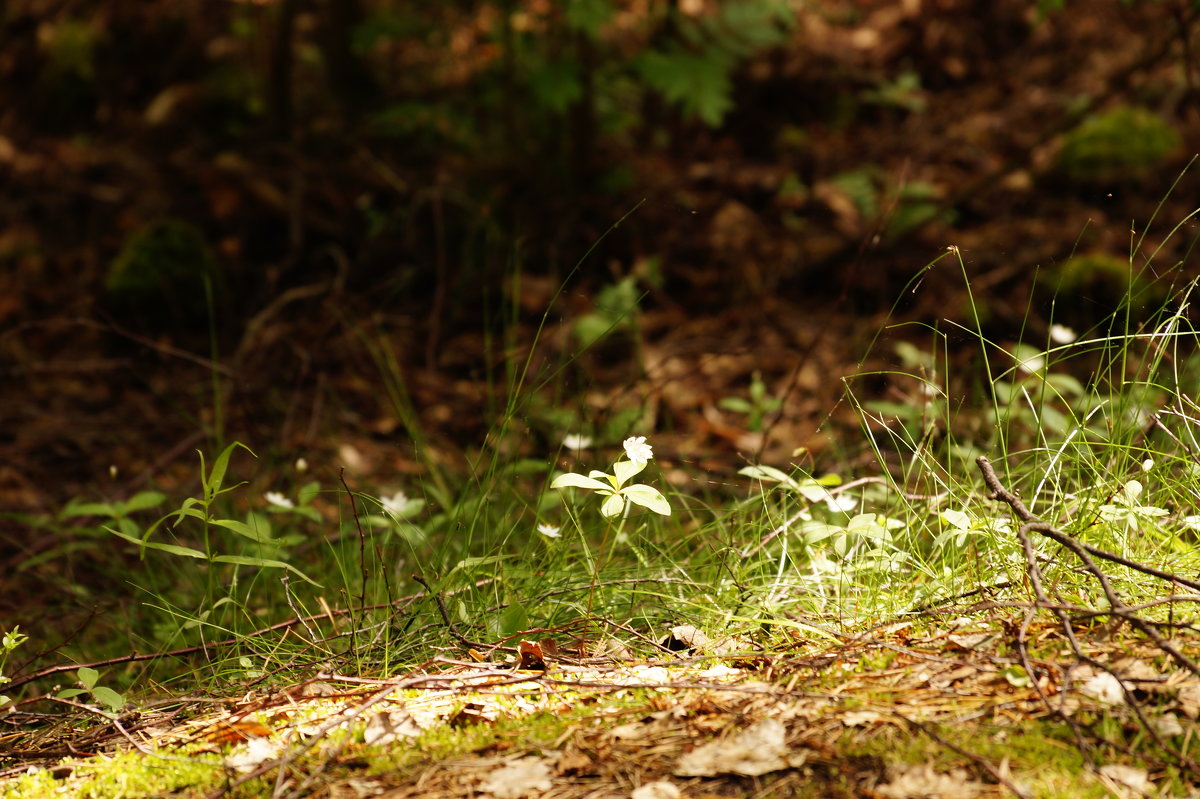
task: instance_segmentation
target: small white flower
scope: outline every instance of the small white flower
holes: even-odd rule
[[[652,447],[646,443],[646,436],[638,436],[626,439],[623,443],[624,449],[629,460],[634,463],[644,464],[653,458]]]
[[[560,528],[556,525],[545,523],[541,523],[537,525],[537,531],[541,534],[549,538],[561,538]]]
[[[409,500],[406,494],[402,491],[397,491],[390,497],[380,497],[380,504],[385,511],[395,514],[398,514],[402,512]]]
[[[308,468],[308,464],[305,458],[301,457],[295,461],[294,466],[295,470],[299,473],[304,473]]]
[[[280,493],[276,492],[266,492],[264,497],[269,504],[275,506],[285,508],[294,508],[295,504],[292,500]]]
[[[1072,329],[1064,325],[1058,324],[1052,324],[1049,331],[1049,336],[1052,342],[1059,344],[1069,344],[1076,340],[1077,336],[1076,332]]]
[[[848,513],[852,511],[857,507],[858,501],[856,497],[848,494],[844,494],[834,495],[830,494],[825,499],[828,510],[832,513]]]
[[[1154,460],[1148,458],[1141,463],[1141,468],[1144,473],[1149,473],[1153,469],[1154,465]]]
[[[1045,358],[1040,355],[1032,355],[1022,359],[1018,359],[1017,368],[1023,372],[1031,375],[1040,373],[1044,368],[1046,364]]]
[[[593,442],[591,437],[572,433],[564,436],[562,443],[564,448],[577,452],[590,448]]]

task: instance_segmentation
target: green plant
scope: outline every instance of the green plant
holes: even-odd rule
[[[108,687],[98,685],[100,674],[95,669],[88,667],[80,667],[77,672],[77,677],[82,687],[61,690],[55,695],[61,699],[69,699],[83,695],[89,696],[96,702],[106,707],[112,712],[118,712],[124,707],[126,699],[121,694]]]
[[[28,640],[28,636],[19,632],[19,625],[13,627],[11,631],[6,631],[0,639],[0,687],[12,680],[4,674],[5,666],[11,653]],[[9,697],[0,694],[0,713],[12,701]]]
[[[720,399],[717,405],[723,409],[747,415],[747,428],[752,432],[761,431],[764,416],[778,410],[782,405],[782,399],[766,396],[766,387],[759,372],[754,371],[748,391],[749,399],[738,397],[727,397]]]

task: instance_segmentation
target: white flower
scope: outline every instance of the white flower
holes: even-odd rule
[[[308,464],[306,458],[300,457],[295,461],[294,466],[295,470],[299,473],[304,473],[308,468]]]
[[[1045,358],[1040,355],[1032,355],[1025,358],[1018,358],[1017,368],[1023,372],[1031,375],[1040,373],[1044,368],[1046,364]]]
[[[385,511],[395,514],[401,513],[404,509],[409,500],[406,494],[402,491],[397,491],[390,497],[380,497],[380,504]]]
[[[294,508],[295,504],[292,500],[280,493],[276,492],[266,492],[264,497],[269,504],[275,506],[283,508]]]
[[[850,494],[838,495],[829,494],[825,499],[828,510],[832,513],[848,513],[856,508],[858,502],[857,498]]]
[[[628,480],[642,471],[646,466],[646,461],[621,460],[613,464],[614,474],[610,475],[594,469],[587,476],[573,472],[561,475],[551,483],[551,488],[557,489],[572,487],[594,490],[605,498],[601,508],[601,514],[606,517],[614,517],[626,511],[629,503],[640,505],[662,515],[671,515],[669,501],[655,488],[642,484],[624,485]]]
[[[623,446],[629,460],[636,464],[644,464],[653,458],[652,447],[646,443],[646,436],[629,437],[623,442]]]
[[[560,528],[556,525],[545,523],[541,523],[537,525],[537,531],[548,538],[561,538]]]
[[[1076,332],[1072,329],[1064,325],[1058,324],[1052,324],[1049,331],[1049,336],[1052,342],[1059,344],[1069,344],[1076,340],[1077,336]]]
[[[592,445],[593,441],[591,437],[572,433],[564,436],[562,443],[563,447],[570,450],[578,452],[587,449]]]

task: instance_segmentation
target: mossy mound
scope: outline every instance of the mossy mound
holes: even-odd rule
[[[172,323],[186,325],[206,320],[209,310],[209,297],[216,303],[224,294],[223,281],[212,252],[199,228],[178,220],[166,219],[147,224],[131,234],[109,268],[106,285],[110,306],[128,320],[156,327]]]
[[[1067,134],[1057,158],[1057,168],[1067,177],[1076,181],[1090,183],[1134,179],[1142,176],[1152,168],[1159,165],[1179,150],[1182,140],[1178,131],[1157,115],[1145,109],[1123,106],[1090,117]]]

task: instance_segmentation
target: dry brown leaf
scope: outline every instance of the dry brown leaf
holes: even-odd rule
[[[744,730],[725,738],[705,744],[682,756],[673,772],[677,776],[714,776],[720,774],[736,774],[744,776],[757,776],[771,772],[801,765],[805,759],[804,753],[792,753],[785,740],[786,731],[784,725],[776,719],[765,719]]]

